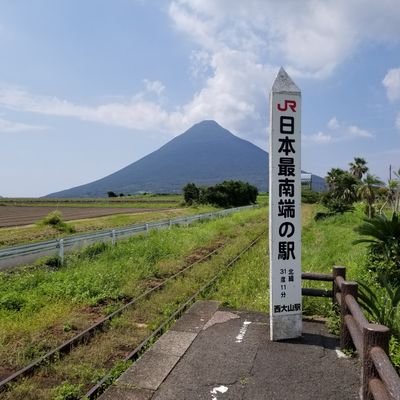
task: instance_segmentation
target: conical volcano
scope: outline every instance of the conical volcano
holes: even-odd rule
[[[106,197],[109,190],[116,193],[133,194],[140,192],[163,193],[174,193],[181,192],[182,187],[189,182],[193,182],[199,185],[209,185],[228,180],[242,180],[257,186],[260,191],[266,191],[268,187],[268,153],[249,142],[237,137],[214,121],[203,121],[195,125],[160,148],[139,160],[112,174],[90,183],[62,191],[50,194],[49,197]]]

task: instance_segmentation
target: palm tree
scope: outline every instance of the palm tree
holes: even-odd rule
[[[396,247],[400,248],[400,220],[397,213],[393,213],[391,219],[390,219],[384,214],[368,219],[364,218],[363,223],[353,230],[364,237],[356,240],[352,242],[353,244],[366,243],[370,246],[375,253],[379,253],[387,256],[390,254],[392,246],[396,243]]]
[[[326,180],[327,183],[329,187],[329,190],[334,190],[337,186],[340,179],[345,173],[345,171],[339,168],[331,168],[331,170],[327,173]]]
[[[378,279],[382,284],[382,280],[379,274],[385,276],[391,281],[400,287],[400,219],[398,213],[393,213],[390,220],[385,214],[379,215],[369,219],[365,218],[363,223],[353,230],[363,237],[352,242],[353,244],[366,243],[369,251],[368,264],[370,269],[378,273]]]
[[[399,198],[400,192],[399,194],[400,186],[400,182],[396,180],[390,180],[388,181],[387,190],[387,202],[391,205],[394,212],[398,211],[398,206]]]
[[[363,175],[368,171],[368,167],[366,166],[367,162],[366,163],[365,159],[359,157],[355,157],[353,162],[349,163],[350,167],[350,172],[353,176],[359,180],[361,180]]]
[[[376,190],[378,186],[384,183],[378,179],[375,175],[367,174],[366,178],[361,183],[357,190],[357,194],[361,200],[365,201],[367,205],[368,209],[368,217],[372,219],[373,209],[373,205],[375,201],[376,195]]]
[[[395,176],[399,179],[395,180],[393,180],[392,186],[396,187],[395,188],[395,194],[394,199],[393,210],[397,212],[400,210],[400,169],[397,169],[399,170],[394,172]]]

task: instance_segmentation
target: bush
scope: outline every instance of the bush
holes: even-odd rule
[[[355,229],[356,232],[365,237],[354,241],[353,244],[368,243],[367,264],[367,268],[378,275],[387,276],[388,280],[400,286],[400,225],[399,216],[394,212],[392,218],[388,219],[384,214],[371,218],[365,218],[363,223]]]
[[[95,243],[86,247],[79,253],[79,257],[81,258],[85,258],[92,259],[106,251],[109,247],[106,243],[102,242],[98,242],[100,243]]]
[[[81,398],[80,394],[82,387],[82,385],[75,385],[65,382],[55,390],[55,393],[54,400],[77,400]]]
[[[392,363],[395,367],[399,375],[400,373],[400,339],[393,336],[390,338],[389,349],[390,356]]]
[[[323,195],[321,199],[321,203],[332,213],[339,213],[343,214],[344,212],[353,211],[354,207],[353,206],[353,202],[340,198],[336,197],[333,192],[328,192]]]
[[[18,311],[22,309],[25,304],[25,300],[20,294],[16,293],[12,293],[4,296],[0,299],[0,309],[3,309],[11,311]]]
[[[184,186],[183,190],[184,198],[185,202],[190,205],[194,203],[198,203],[199,202],[200,194],[200,189],[193,183],[188,183],[188,184]]]
[[[71,233],[75,232],[75,230],[72,226],[68,224],[63,220],[61,212],[57,211],[52,211],[54,212],[51,212],[40,221],[39,221],[38,225],[41,226],[48,226],[53,228],[61,232]]]
[[[228,208],[229,207],[236,207],[248,205],[256,203],[258,193],[258,189],[254,186],[246,182],[229,180],[216,185],[204,188],[199,188],[193,183],[189,183],[183,188],[185,200],[188,204],[192,204],[195,201],[204,204],[211,204],[220,207]]]
[[[379,286],[358,282],[359,286],[359,301],[361,305],[369,314],[375,322],[385,325],[390,328],[393,334],[398,338],[400,337],[400,326],[399,322],[400,308],[400,286],[389,282],[387,276],[379,275]]]
[[[302,196],[302,203],[310,204],[314,204],[319,202],[321,197],[320,193],[313,191],[309,189],[303,189],[301,194]]]
[[[331,212],[338,213],[342,213],[353,210],[353,205],[357,198],[356,190],[358,181],[354,176],[347,172],[338,168],[333,168],[328,174],[326,179],[329,186],[329,191],[322,196],[321,203]]]

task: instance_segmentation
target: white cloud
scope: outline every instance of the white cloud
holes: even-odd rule
[[[231,130],[256,141],[263,140],[266,135],[267,105],[267,96],[279,65],[284,64],[293,77],[325,78],[363,42],[374,43],[400,40],[400,15],[397,4],[398,0],[367,1],[327,0],[278,1],[274,0],[172,0],[168,10],[170,18],[178,31],[197,45],[191,56],[193,77],[204,84],[193,96],[191,100],[172,109],[165,108],[165,85],[157,80],[144,80],[145,91],[133,95],[131,99],[110,100],[99,105],[78,104],[56,97],[32,94],[23,89],[0,88],[0,106],[21,111],[74,118],[138,130],[157,130],[176,134],[202,119],[214,119]],[[332,135],[321,132],[310,136],[319,143],[336,140],[340,137],[366,138],[373,136],[369,132],[354,125],[341,124],[334,116],[327,124]],[[393,82],[389,81],[388,85],[393,88]],[[151,94],[158,96],[149,100]]]
[[[318,133],[310,135],[304,135],[303,137],[305,142],[309,142],[313,143],[322,144],[331,143],[333,140],[332,136],[328,134],[326,134],[320,131]]]
[[[340,125],[336,117],[334,117],[329,120],[327,125],[329,129],[333,130],[337,130],[340,126]]]
[[[241,51],[245,50],[254,53],[268,52],[269,60],[278,60],[286,65],[289,70],[305,76],[323,77],[328,75],[351,54],[358,45],[364,41],[375,43],[399,40],[400,28],[400,17],[397,0],[384,0],[378,3],[371,0],[367,1],[327,0],[323,1],[309,0],[298,1],[290,0],[285,1],[267,0],[218,0],[174,0],[169,7],[170,15],[177,28],[193,39],[203,48],[215,52],[223,45]]]
[[[339,121],[335,116],[328,121],[327,126],[331,133],[317,132],[319,133],[308,135],[303,135],[305,142],[319,144],[323,144],[340,142],[353,140],[357,138],[358,139],[369,139],[375,137],[372,133],[355,125],[350,125],[346,123]]]
[[[397,10],[397,0],[384,0],[378,4],[372,1],[365,1],[329,0],[322,1],[312,0],[293,1],[257,0],[175,0],[170,3],[169,14],[177,30],[197,44],[198,48],[191,56],[193,77],[205,79],[203,88],[195,94],[191,102],[181,107],[182,117],[188,121],[204,118],[215,118],[229,129],[247,134],[248,127],[252,125],[254,140],[259,139],[265,132],[267,96],[279,65],[284,64],[291,77],[322,78],[326,77],[364,42],[375,43],[400,40],[400,14]],[[369,132],[344,126],[343,136],[369,137]],[[336,118],[330,121],[329,129],[340,129]],[[322,140],[320,135],[316,140]]]
[[[46,130],[49,128],[45,126],[26,124],[12,121],[1,118],[0,119],[0,133],[12,133],[28,131],[41,131]]]
[[[102,104],[94,106],[74,103],[57,97],[33,94],[22,88],[0,87],[0,106],[13,110],[36,113],[52,116],[67,117],[138,130],[154,130],[163,131],[173,135],[180,133],[195,123],[205,119],[214,119],[233,132],[244,131],[249,136],[253,135],[253,141],[265,137],[266,121],[267,89],[274,76],[276,71],[257,62],[252,54],[247,54],[227,48],[223,48],[210,56],[210,67],[214,73],[207,79],[203,88],[193,96],[190,101],[172,110],[168,110],[160,104],[159,99],[153,100],[146,100],[146,93],[155,93],[158,97],[166,91],[164,85],[158,81],[144,80],[146,92],[140,92],[134,95],[128,100],[114,99]],[[253,125],[253,131],[248,127]]]
[[[374,135],[368,131],[364,129],[362,129],[354,125],[349,125],[346,130],[351,136],[363,138],[370,138],[374,137]]]
[[[398,113],[396,119],[395,124],[398,129],[400,129],[400,113]]]
[[[51,116],[68,117],[105,124],[140,130],[152,129],[155,127],[162,128],[163,126],[168,127],[168,113],[160,107],[157,103],[144,100],[141,96],[135,97],[128,101],[122,102],[113,102],[95,106],[80,105],[55,97],[31,94],[25,90],[18,88],[0,88],[0,106],[13,110],[42,114]]]
[[[398,100],[400,97],[400,68],[396,68],[398,69],[390,69],[385,76],[382,82],[386,89],[388,99],[392,101]]]
[[[145,79],[143,80],[147,92],[152,92],[160,96],[165,89],[165,86],[160,81],[156,80],[157,81],[152,81]]]

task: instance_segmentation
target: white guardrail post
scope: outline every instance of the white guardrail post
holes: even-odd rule
[[[67,249],[75,247],[76,244],[87,242],[97,242],[111,236],[112,245],[116,245],[117,236],[126,237],[145,232],[148,233],[150,229],[159,229],[163,226],[170,228],[175,224],[187,227],[193,222],[206,219],[211,219],[215,217],[222,217],[231,214],[235,212],[257,207],[258,205],[249,206],[222,210],[211,213],[206,213],[183,217],[178,217],[171,219],[162,221],[130,226],[109,230],[70,236],[60,239],[46,241],[27,244],[0,249],[0,270],[22,264],[43,256],[51,254],[57,250],[61,265],[64,263],[64,254]]]
[[[60,239],[59,242],[59,257],[61,265],[65,264],[64,263],[64,239]]]

